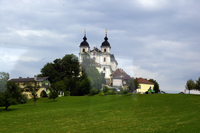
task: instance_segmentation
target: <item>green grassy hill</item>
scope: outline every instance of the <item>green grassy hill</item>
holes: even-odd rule
[[[140,133],[149,132],[188,132],[195,133],[200,132],[200,95],[162,94],[143,95],[135,94],[136,95],[128,96],[115,95],[109,96],[99,96],[65,97],[57,98],[55,102],[45,98],[39,99],[36,106],[33,106],[33,101],[31,100],[26,104],[10,106],[7,111],[3,111],[4,108],[0,107],[0,132],[71,132],[117,132],[121,133],[134,132],[142,132]]]

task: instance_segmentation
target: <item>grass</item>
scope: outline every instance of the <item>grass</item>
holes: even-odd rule
[[[36,107],[31,99],[27,104],[16,105],[8,107],[8,111],[4,111],[2,107],[0,107],[0,132],[17,132],[21,133],[34,132],[79,132],[110,132],[108,133],[122,132],[126,133],[131,132],[139,132],[143,133],[148,132],[181,132],[189,132],[196,133],[200,131],[200,96],[198,95],[165,94],[142,95],[137,94],[129,96],[120,95],[102,96],[92,96],[72,97],[74,96],[57,98],[55,103],[46,98],[42,98],[37,101]]]

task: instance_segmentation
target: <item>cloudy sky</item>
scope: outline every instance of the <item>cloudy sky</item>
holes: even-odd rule
[[[134,77],[152,78],[157,80],[160,86],[160,89],[170,93],[183,91],[187,80],[192,79],[197,80],[200,74],[200,0],[128,0],[124,1],[116,0],[103,0],[99,1],[95,0],[16,0],[0,0],[0,71],[2,71],[10,73],[10,78],[25,77],[31,77],[40,73],[40,69],[48,62],[52,62],[55,58],[61,58],[66,54],[74,54],[78,56],[79,50],[79,46],[83,39],[84,29],[87,29],[87,40],[91,48],[96,47],[100,48],[101,43],[104,41],[105,33],[105,29],[108,29],[108,40],[112,46],[111,51],[115,56],[119,64],[118,67],[123,69],[130,75]]]

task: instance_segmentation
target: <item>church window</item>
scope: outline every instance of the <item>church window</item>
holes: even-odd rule
[[[104,63],[106,60],[106,58],[104,58]]]
[[[105,67],[103,69],[105,72]]]
[[[106,52],[106,49],[104,49],[104,52]]]
[[[83,52],[85,52],[85,49],[83,49]]]

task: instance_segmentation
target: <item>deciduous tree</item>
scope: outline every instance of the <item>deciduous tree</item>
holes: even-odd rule
[[[4,72],[0,72],[0,93],[5,91],[7,86],[7,82],[9,78],[9,73]]]
[[[159,85],[156,80],[152,79],[147,80],[153,83],[154,83],[154,89],[155,93],[156,93],[160,92]]]
[[[196,89],[195,88],[195,82],[191,79],[187,81],[185,88],[188,90],[189,90],[189,94],[190,94],[190,90]]]
[[[197,81],[196,79],[196,89],[200,91],[200,76]]]

